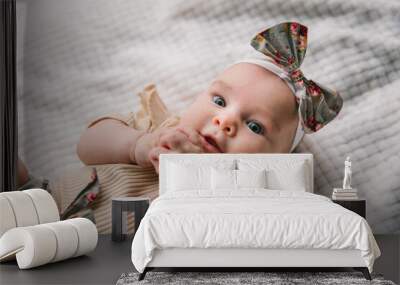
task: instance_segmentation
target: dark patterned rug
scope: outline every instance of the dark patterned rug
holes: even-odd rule
[[[145,280],[138,281],[138,273],[123,273],[116,284],[118,285],[149,284],[155,284],[159,285],[168,284],[176,285],[191,284],[221,284],[225,285],[240,284],[269,284],[273,285],[312,284],[344,285],[351,284],[363,284],[396,285],[392,281],[386,280],[380,275],[372,274],[373,281],[366,280],[360,272],[157,272],[151,271],[146,274]]]

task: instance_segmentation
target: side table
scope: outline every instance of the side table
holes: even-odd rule
[[[361,217],[366,218],[366,201],[365,199],[347,200],[335,200],[333,199],[332,201],[340,205],[345,208],[354,212],[361,216]]]
[[[150,203],[150,199],[146,197],[117,197],[112,199],[112,241],[122,241],[126,239],[127,235],[127,212],[134,212],[135,228],[135,234],[139,226],[140,222],[144,216],[148,208]]]

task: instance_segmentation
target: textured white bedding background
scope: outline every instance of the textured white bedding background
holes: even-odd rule
[[[110,112],[126,112],[136,110],[138,103],[136,95],[149,81],[157,84],[160,95],[171,110],[179,112],[193,100],[223,68],[250,52],[249,41],[254,35],[266,27],[284,21],[298,21],[309,27],[309,44],[302,70],[307,77],[338,90],[345,99],[343,110],[335,121],[317,133],[306,137],[296,151],[314,153],[316,192],[330,196],[333,187],[341,187],[345,156],[350,155],[353,161],[353,184],[367,200],[367,218],[375,233],[400,233],[400,1],[332,0],[328,1],[260,0],[256,1],[144,0],[137,1],[119,0],[110,1],[104,0],[18,0],[19,32],[25,35],[18,38],[18,77],[19,139],[20,155],[33,174],[53,179],[67,167],[80,166],[75,150],[81,132],[89,120],[98,115]]]

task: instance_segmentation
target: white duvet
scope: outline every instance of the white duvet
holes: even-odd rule
[[[229,193],[222,193],[218,197],[189,191],[170,193],[165,194],[154,200],[142,221],[132,242],[132,261],[137,271],[142,272],[148,263],[152,260],[154,249],[175,248],[304,248],[329,249],[359,249],[367,267],[372,272],[374,260],[380,256],[380,252],[369,226],[365,219],[354,213],[334,203],[329,199],[323,196],[304,192],[286,191],[271,191],[251,189],[247,191],[242,190]]]

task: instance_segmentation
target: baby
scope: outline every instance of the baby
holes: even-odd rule
[[[140,94],[140,110],[135,113],[131,112],[127,115],[111,114],[100,117],[91,122],[81,136],[77,148],[78,157],[88,166],[67,175],[53,189],[63,210],[62,217],[67,218],[72,215],[90,217],[95,220],[99,233],[111,233],[110,197],[146,196],[152,200],[158,196],[158,169],[159,155],[166,153],[285,153],[292,152],[302,139],[304,134],[316,132],[336,117],[342,106],[342,98],[336,92],[305,78],[300,70],[300,66],[304,58],[307,45],[307,28],[299,23],[288,22],[276,25],[256,35],[250,43],[258,55],[241,60],[224,69],[179,117],[172,114],[168,111],[158,94],[154,85],[147,86]],[[90,185],[96,179],[97,184]],[[129,224],[133,229],[132,220]],[[92,176],[95,169],[96,176]]]
[[[297,23],[290,22],[278,24],[254,36],[251,45],[264,55],[260,58],[251,58],[242,60],[228,67],[212,81],[207,90],[198,95],[195,100],[172,125],[156,128],[150,131],[132,127],[123,120],[107,116],[97,121],[84,131],[77,146],[78,157],[87,165],[97,164],[124,163],[136,164],[144,167],[153,166],[158,173],[158,155],[166,153],[289,153],[297,146],[305,133],[311,133],[319,130],[336,116],[342,107],[342,100],[338,93],[305,78],[299,68],[305,55],[307,36],[307,27]]]

